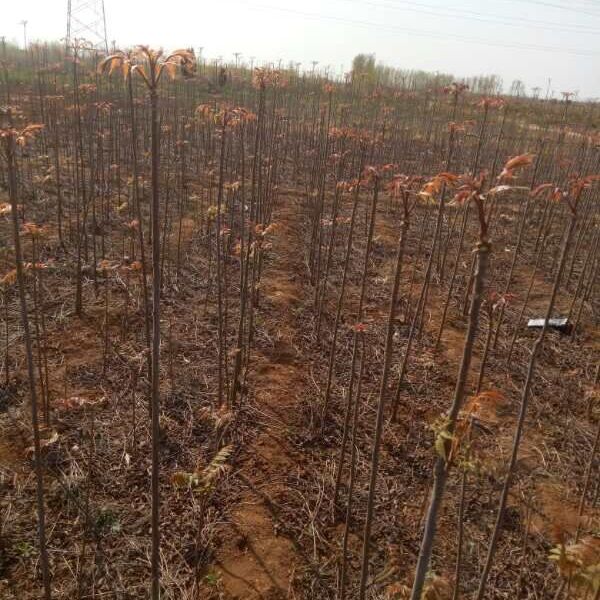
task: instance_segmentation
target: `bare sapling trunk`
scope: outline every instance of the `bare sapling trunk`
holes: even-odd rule
[[[456,253],[456,257],[448,286],[448,290],[446,299],[442,313],[439,329],[434,348],[434,352],[438,350],[440,345],[446,321],[448,311],[457,274],[460,263],[460,258],[462,251],[469,214],[469,206],[467,205],[464,210],[463,219]]]
[[[350,418],[353,389],[355,380],[354,375],[358,353],[358,338],[363,329],[362,319],[371,251],[377,213],[377,207],[379,192],[379,175],[374,167],[368,167],[369,175],[373,180],[374,186],[370,208],[370,213],[364,262],[362,273],[359,303],[353,337],[353,346],[351,363],[350,380],[348,384],[346,405],[342,435],[337,466],[334,494],[334,509],[337,502],[345,459],[348,436],[348,427]],[[323,412],[321,423],[321,433],[325,425],[326,412]]]
[[[388,382],[392,361],[394,332],[404,253],[408,228],[408,201],[406,197],[404,207],[405,211],[398,242],[395,270],[388,315],[384,352],[384,356],[377,410],[376,422],[372,453],[367,510],[363,539],[361,576],[359,598],[364,600],[366,592],[372,523],[373,519],[377,476],[378,472],[380,449],[382,437],[385,411],[385,401],[388,390]]]
[[[223,308],[223,268],[224,270],[222,251],[222,213],[224,176],[225,162],[226,134],[227,115],[223,114],[221,128],[221,142],[219,164],[219,175],[217,195],[217,212],[215,221],[216,233],[216,265],[217,287],[218,325],[218,403],[220,407],[223,403],[224,397],[224,385],[227,372],[225,365],[224,317]]]
[[[160,465],[160,384],[160,295],[161,285],[160,262],[161,255],[160,240],[159,165],[159,132],[158,97],[155,78],[154,69],[150,69],[153,86],[150,90],[151,110],[151,145],[152,167],[151,173],[152,187],[152,296],[152,360],[151,365],[152,375],[151,379],[152,463],[152,552],[151,557],[152,579],[152,600],[160,600],[160,496],[159,487]]]
[[[148,271],[144,234],[144,229],[141,208],[141,202],[139,188],[139,177],[137,143],[137,126],[133,93],[132,78],[130,74],[127,81],[130,125],[131,129],[131,138],[133,189],[134,200],[137,222],[137,227],[139,246],[140,246],[142,291],[143,295],[145,338],[148,350],[150,350],[151,344],[151,317],[149,308],[148,287],[147,275]],[[151,380],[151,357],[149,351],[148,358],[148,376]]]
[[[520,329],[520,325],[529,302],[529,299],[534,286],[543,255],[543,247],[540,247],[537,252],[536,258],[533,269],[531,273],[528,288],[520,310],[514,326],[515,327],[506,358],[506,365],[510,364],[514,348]]]
[[[396,421],[403,382],[416,331],[425,307],[427,293],[432,272],[438,244],[441,240],[441,234],[445,203],[446,187],[451,181],[446,178],[444,174],[440,174],[425,186],[425,193],[431,198],[431,191],[439,195],[439,203],[430,254],[428,259],[423,281],[411,325],[402,360],[394,397],[392,403],[392,421]],[[450,164],[452,154],[454,130],[451,129],[446,165]]]
[[[193,52],[181,49],[163,58],[162,50],[155,51],[146,46],[140,46],[137,53],[141,61],[134,60],[133,67],[131,57],[122,52],[117,52],[106,57],[98,67],[102,71],[119,67],[129,76],[138,73],[147,88],[150,100],[151,176],[152,199],[151,204],[152,280],[152,328],[151,351],[151,430],[152,452],[151,483],[151,529],[152,533],[151,554],[151,594],[152,600],[160,599],[160,455],[160,347],[161,339],[160,318],[161,272],[160,205],[160,125],[158,88],[161,77],[166,70],[172,78],[179,66],[185,74],[195,65]],[[142,66],[141,62],[146,64],[147,70]]]
[[[489,575],[493,562],[498,543],[508,496],[511,486],[516,464],[525,422],[538,357],[548,330],[548,324],[553,312],[570,244],[577,221],[577,206],[583,190],[592,180],[578,180],[567,193],[557,192],[557,198],[566,198],[570,211],[570,219],[564,241],[542,329],[531,350],[526,379],[522,391],[521,402],[517,424],[513,438],[511,454],[499,502],[494,529],[489,544],[485,564],[482,572],[476,597],[477,600],[482,600],[485,595]]]
[[[465,528],[465,513],[467,506],[467,497],[468,465],[471,452],[471,443],[472,421],[470,421],[468,429],[468,433],[466,439],[465,464],[462,469],[460,498],[459,503],[459,509],[457,523],[457,548],[455,564],[454,587],[452,600],[458,600],[460,596],[460,587],[462,571],[463,548]]]
[[[482,354],[479,372],[475,392],[476,395],[480,393],[484,380],[486,364],[488,358],[493,331],[494,321],[494,307],[492,306],[490,300],[488,308],[488,326],[484,345],[484,349]]]
[[[474,347],[479,325],[481,307],[483,299],[483,291],[487,273],[491,248],[488,238],[488,226],[484,202],[499,192],[507,190],[511,186],[497,186],[484,195],[482,191],[485,185],[486,176],[484,172],[477,177],[466,175],[455,179],[454,184],[460,184],[454,202],[472,202],[477,210],[479,225],[479,239],[474,252],[473,293],[471,297],[467,329],[452,402],[444,423],[444,429],[436,435],[444,437],[436,439],[437,455],[433,471],[433,484],[411,594],[411,600],[421,600],[432,553],[437,527],[438,514],[441,507],[451,464],[449,451],[463,403]],[[531,164],[534,156],[526,154],[511,158],[506,164],[500,177],[511,177],[516,169]]]
[[[337,302],[328,367],[328,373],[323,405],[323,413],[324,419],[327,415],[329,406],[337,346],[337,340],[341,316],[345,295],[347,278],[351,255],[356,220],[356,216],[359,198],[361,184],[360,177],[362,167],[359,171],[359,178],[355,185],[351,218],[350,222],[347,242],[341,283]]]
[[[504,290],[504,294],[508,294],[514,277],[515,267],[521,251],[522,242],[528,215],[532,194],[529,194],[527,200],[524,205],[519,226],[518,235],[511,263],[509,272]],[[497,321],[495,332],[493,335],[493,348],[496,349],[500,331],[504,318],[505,306],[504,303],[500,308],[500,312]],[[531,189],[533,192],[539,167],[540,161],[538,160],[533,170],[531,182]]]
[[[600,422],[598,422],[596,426],[596,432],[589,459],[586,468],[584,478],[584,484],[578,508],[578,516],[577,527],[575,535],[575,543],[577,543],[579,539],[581,531],[582,520],[585,510],[586,499],[588,492],[600,442]]]
[[[245,223],[245,150],[244,143],[245,125],[243,122],[240,129],[240,158],[241,170],[239,200],[240,208],[240,304],[236,343],[233,368],[232,373],[232,382],[230,392],[230,396],[228,401],[231,408],[235,408],[237,393],[242,391],[241,380],[241,372],[244,355],[244,344],[243,344],[246,319],[248,267],[249,258],[246,254],[246,244],[250,245],[250,233],[248,230],[248,240],[246,242]]]
[[[449,435],[453,435],[460,410],[462,405],[473,352],[473,348],[479,324],[480,309],[483,297],[483,289],[488,266],[490,247],[486,240],[480,240],[475,251],[476,263],[475,269],[473,293],[471,301],[468,325],[453,400],[447,418],[447,431]],[[442,502],[450,466],[445,457],[440,455],[436,459],[434,467],[434,480],[415,575],[411,596],[411,600],[421,600],[424,585],[432,552],[434,539],[436,534],[438,513]]]
[[[52,596],[49,562],[46,540],[45,505],[44,500],[44,471],[41,452],[41,446],[39,422],[39,415],[32,341],[28,313],[22,252],[20,240],[17,191],[17,172],[15,152],[15,132],[10,131],[5,137],[6,158],[8,165],[9,199],[11,207],[13,237],[20,311],[27,362],[27,370],[31,407],[36,485],[36,498],[38,525],[38,537],[40,549],[40,560],[45,600],[50,600]]]
[[[354,403],[352,419],[352,432],[351,445],[350,468],[347,496],[346,513],[342,543],[342,562],[340,572],[339,595],[339,600],[345,600],[346,594],[346,575],[348,560],[348,545],[350,528],[352,521],[354,490],[356,478],[357,446],[357,436],[359,416],[360,400],[362,392],[362,385],[365,361],[365,348],[364,333],[360,333],[361,345],[361,352],[358,381],[356,396]]]

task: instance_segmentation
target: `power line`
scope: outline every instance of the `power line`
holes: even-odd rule
[[[583,8],[579,8],[571,6],[556,4],[548,2],[541,0],[507,0],[514,2],[523,2],[538,5],[544,6],[556,9],[569,11],[594,17],[600,18],[600,13],[596,12],[591,12]]]
[[[526,19],[512,20],[504,18],[498,15],[484,15],[486,14],[465,10],[459,10],[452,12],[440,13],[439,10],[446,10],[441,7],[416,2],[404,1],[402,0],[397,4],[393,4],[373,2],[366,0],[337,0],[339,1],[401,11],[407,11],[436,16],[444,18],[451,18],[463,20],[470,20],[513,26],[565,32],[568,33],[576,33],[596,35],[600,35],[600,30],[596,29],[585,28],[575,25],[574,26],[545,21]],[[414,6],[420,8],[410,8]],[[400,7],[399,4],[405,5]]]
[[[576,49],[520,43],[511,43],[497,42],[465,36],[459,34],[435,32],[399,26],[390,26],[378,23],[341,17],[311,13],[283,7],[252,3],[241,0],[230,0],[243,6],[263,10],[283,12],[300,16],[311,19],[332,21],[356,26],[382,30],[394,33],[404,33],[415,36],[445,40],[451,40],[469,43],[513,49],[533,50],[592,57],[600,56],[600,52],[592,52]]]
[[[600,33],[600,30],[569,23],[558,23],[554,21],[544,21],[537,19],[527,19],[520,17],[517,19],[512,19],[495,14],[488,15],[488,14],[463,9],[450,12],[442,6],[430,4],[424,4],[421,2],[412,2],[408,0],[399,0],[398,2],[386,3],[370,2],[366,0],[338,0],[341,2],[351,2],[357,4],[365,4],[382,8],[390,8],[393,10],[409,10],[413,12],[422,12],[425,14],[432,14],[436,16],[464,19],[470,19],[492,23],[498,23],[513,26],[544,29],[541,25],[547,26],[554,31],[562,31],[576,33],[588,33],[596,35]],[[430,9],[430,11],[422,11],[415,8],[404,8],[409,6],[413,6],[419,8]],[[440,10],[446,11],[446,13],[440,13]]]

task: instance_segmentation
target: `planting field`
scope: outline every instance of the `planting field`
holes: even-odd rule
[[[163,54],[147,48],[103,56],[76,43],[67,54],[57,47],[4,48],[0,95],[0,599],[48,599],[401,600],[600,598],[600,249],[600,139],[595,131],[598,107],[565,97],[560,101],[490,95],[480,84],[421,79],[378,82],[356,71],[344,83],[290,69],[240,68],[219,71],[187,50]],[[567,318],[566,327],[548,326],[550,318]]]

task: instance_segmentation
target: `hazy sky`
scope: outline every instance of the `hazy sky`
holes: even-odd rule
[[[545,92],[550,77],[553,91],[579,91],[580,97],[600,97],[600,0],[441,0],[214,0],[182,0],[175,2],[148,0],[105,0],[108,37],[120,46],[145,43],[170,49],[186,46],[203,47],[204,56],[233,60],[233,52],[240,52],[246,60],[253,55],[257,61],[295,60],[308,69],[314,59],[320,62],[317,68],[329,65],[336,72],[348,70],[353,56],[360,52],[375,53],[378,59],[392,66],[448,72],[459,76],[494,73],[503,77],[506,89],[514,78],[522,79],[529,89],[537,85]],[[26,18],[28,41],[64,38],[66,31],[67,0],[18,0],[3,3],[0,34],[22,44],[24,28],[18,23]],[[74,6],[83,0],[72,0]]]

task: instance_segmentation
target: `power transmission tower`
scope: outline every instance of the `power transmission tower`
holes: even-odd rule
[[[106,29],[106,18],[103,0],[68,0],[67,15],[67,27],[66,42],[68,46],[75,38],[83,38],[97,48],[108,52],[108,41]]]
[[[23,45],[24,49],[27,49],[27,35],[26,30],[28,22],[27,20],[23,20],[18,23],[23,27]]]

